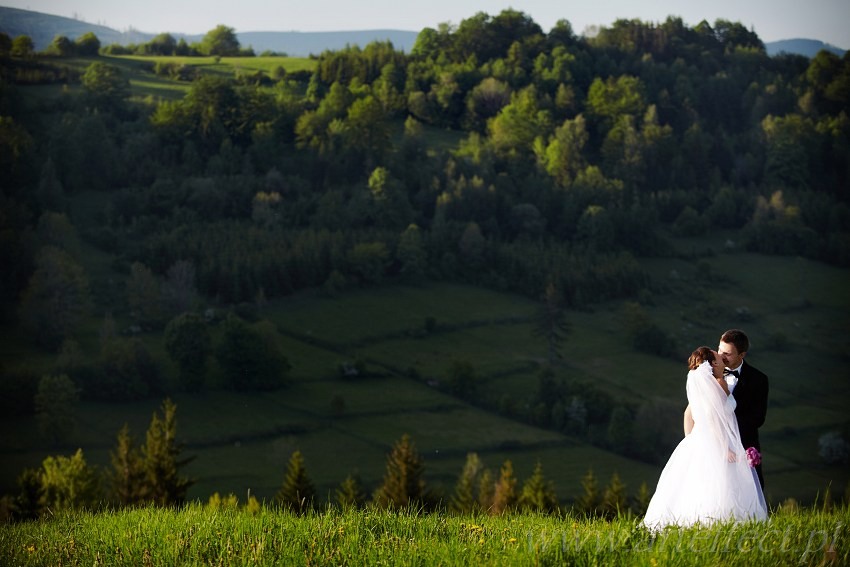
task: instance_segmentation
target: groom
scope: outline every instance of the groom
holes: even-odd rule
[[[767,409],[768,391],[768,379],[766,375],[750,365],[744,360],[749,348],[749,339],[743,331],[738,329],[732,329],[724,332],[719,341],[718,351],[727,370],[726,378],[729,389],[736,401],[736,415],[743,447],[745,448],[754,447],[761,452],[758,429],[764,423]],[[755,467],[760,484],[764,488],[761,463]]]

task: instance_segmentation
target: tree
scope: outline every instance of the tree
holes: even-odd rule
[[[154,412],[146,435],[146,441],[141,450],[145,475],[144,488],[144,499],[160,506],[175,506],[185,502],[188,489],[196,481],[181,475],[181,469],[193,459],[194,457],[181,459],[182,446],[176,441],[176,405],[168,398],[163,401],[161,408],[161,416]]]
[[[519,506],[528,509],[538,511],[551,512],[557,510],[558,506],[557,496],[552,482],[545,479],[543,474],[542,465],[538,460],[532,475],[523,485],[519,499]]]
[[[110,460],[112,467],[108,474],[109,494],[109,499],[123,506],[130,506],[143,503],[145,495],[145,482],[146,474],[143,460],[138,448],[136,448],[128,426],[126,422],[118,434],[116,447],[110,454]]]
[[[648,486],[644,481],[640,486],[637,494],[634,500],[633,507],[633,511],[636,516],[645,516],[651,497]]]
[[[206,55],[219,56],[238,56],[240,53],[240,44],[234,29],[223,25],[218,25],[217,27],[209,31],[204,37],[201,43],[201,52]]]
[[[188,311],[193,307],[197,294],[195,286],[195,268],[193,262],[186,260],[178,260],[166,271],[166,279],[161,288],[163,307],[171,314],[180,314]]]
[[[141,399],[149,395],[161,392],[160,372],[153,358],[144,343],[139,338],[129,338],[119,337],[107,341],[102,345],[100,374],[95,384],[91,385],[90,395],[96,398],[113,401],[125,401]]]
[[[597,480],[592,469],[589,469],[585,476],[581,479],[583,494],[576,500],[575,507],[579,513],[583,514],[587,517],[591,517],[595,516],[600,504],[600,499]]]
[[[300,514],[304,514],[313,507],[313,503],[316,493],[314,485],[307,474],[302,453],[297,450],[290,457],[283,484],[281,488],[276,495],[275,499],[283,508]]]
[[[569,329],[566,319],[562,298],[554,283],[550,281],[547,285],[543,297],[543,302],[538,313],[532,332],[536,336],[546,339],[548,347],[548,357],[549,365],[553,366],[557,359],[561,358],[560,347]]]
[[[167,33],[160,33],[151,40],[147,45],[147,49],[151,55],[174,55],[177,50],[177,42],[171,34]]]
[[[544,169],[555,181],[560,187],[568,187],[578,174],[586,169],[587,164],[584,152],[589,137],[584,116],[580,114],[576,118],[565,120],[563,124],[556,129],[548,144],[542,152],[538,151],[538,162],[542,163]]]
[[[63,57],[69,57],[75,55],[76,51],[76,46],[66,35],[56,35],[53,40],[46,50],[47,53]]]
[[[416,450],[415,445],[407,434],[404,434],[400,440],[396,442],[387,458],[385,472],[382,483],[373,496],[373,500],[376,505],[383,508],[403,507],[413,503],[421,503],[425,500],[424,461]]]
[[[36,416],[40,432],[55,445],[66,441],[73,436],[76,423],[76,404],[79,399],[79,391],[67,375],[63,374],[57,376],[46,375],[41,378],[35,398]]]
[[[131,315],[143,326],[154,326],[160,324],[163,318],[163,309],[160,283],[148,267],[138,261],[131,264],[130,277],[127,282],[127,297]]]
[[[188,312],[176,317],[166,326],[164,336],[166,350],[171,358],[178,366],[182,385],[189,391],[198,391],[203,387],[208,357],[212,351],[212,341],[205,319],[196,313]]]
[[[77,52],[80,56],[89,57],[97,56],[101,45],[100,41],[94,33],[90,31],[78,37],[75,43]]]
[[[95,107],[103,109],[120,109],[130,94],[130,83],[119,68],[97,61],[88,66],[82,78],[82,84],[90,100]]]
[[[34,44],[30,36],[24,35],[19,35],[14,38],[11,45],[10,54],[14,57],[25,58],[29,58],[33,56],[35,51]]]
[[[535,137],[548,134],[550,119],[548,111],[541,109],[537,99],[537,89],[532,85],[511,95],[511,103],[504,107],[498,114],[488,122],[488,128],[494,148],[500,153],[509,156],[524,157],[531,154]]]
[[[453,360],[447,374],[447,380],[451,393],[463,399],[472,399],[475,395],[479,379],[475,370],[470,362],[463,360]]]
[[[626,488],[616,471],[612,476],[608,485],[605,489],[600,507],[602,514],[609,519],[613,519],[628,512],[628,505],[626,492]]]
[[[476,453],[468,453],[466,459],[464,466],[456,484],[454,493],[451,498],[450,504],[452,509],[458,512],[465,513],[469,513],[475,511],[479,505],[478,495],[480,486],[480,480],[484,469],[483,464]]]
[[[90,301],[89,296],[88,281],[84,269],[65,251],[48,245],[40,251],[36,259],[36,268],[21,299],[21,315],[24,325],[46,346],[56,348],[64,339],[73,334],[84,319],[88,311]]]
[[[40,473],[42,488],[43,489],[41,503],[42,508],[48,508],[53,512],[93,507],[99,501],[99,483],[95,470],[88,466],[85,460],[82,449],[78,449],[75,454],[70,457],[60,456],[55,457],[49,456],[43,461]]]
[[[416,224],[410,224],[401,235],[397,249],[396,255],[401,265],[401,273],[410,279],[416,281],[425,275],[428,266],[427,259],[427,252],[424,245],[422,231]]]
[[[622,406],[618,406],[612,411],[608,428],[608,441],[612,449],[617,453],[624,454],[633,447],[633,420],[631,412],[626,408]]]
[[[359,476],[355,473],[347,476],[346,478],[335,491],[335,498],[337,503],[342,509],[346,510],[354,508],[360,508],[364,506],[368,497],[363,490]]]
[[[517,480],[514,474],[512,462],[507,459],[503,464],[500,471],[500,477],[495,485],[492,505],[489,510],[490,514],[495,515],[499,515],[504,514],[512,510],[518,504],[518,497],[516,491]]]
[[[285,382],[290,366],[285,356],[281,353],[275,328],[269,324],[250,325],[236,315],[229,314],[223,323],[223,331],[221,341],[215,350],[216,357],[224,373],[227,387],[237,390],[272,390],[281,387]]]

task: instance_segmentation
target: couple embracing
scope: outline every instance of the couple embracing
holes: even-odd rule
[[[766,520],[767,509],[763,493],[764,484],[760,461],[758,429],[764,422],[767,408],[768,382],[767,376],[744,361],[750,342],[743,331],[734,328],[722,334],[717,352],[705,346],[695,349],[688,361],[689,369],[686,386],[688,405],[684,417],[684,438],[675,449],[663,470],[643,522],[650,529],[657,530],[669,525],[690,526],[695,524],[708,525],[717,521]]]

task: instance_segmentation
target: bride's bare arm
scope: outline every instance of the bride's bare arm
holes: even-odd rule
[[[690,405],[688,405],[684,413],[683,427],[685,436],[689,435],[694,427],[694,422],[691,411]]]

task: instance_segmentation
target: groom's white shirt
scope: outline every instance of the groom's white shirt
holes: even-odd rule
[[[724,376],[731,395],[739,379],[738,377],[732,374],[728,374]],[[734,372],[738,372],[739,376],[743,365],[743,361],[737,368],[733,369],[728,369]]]

